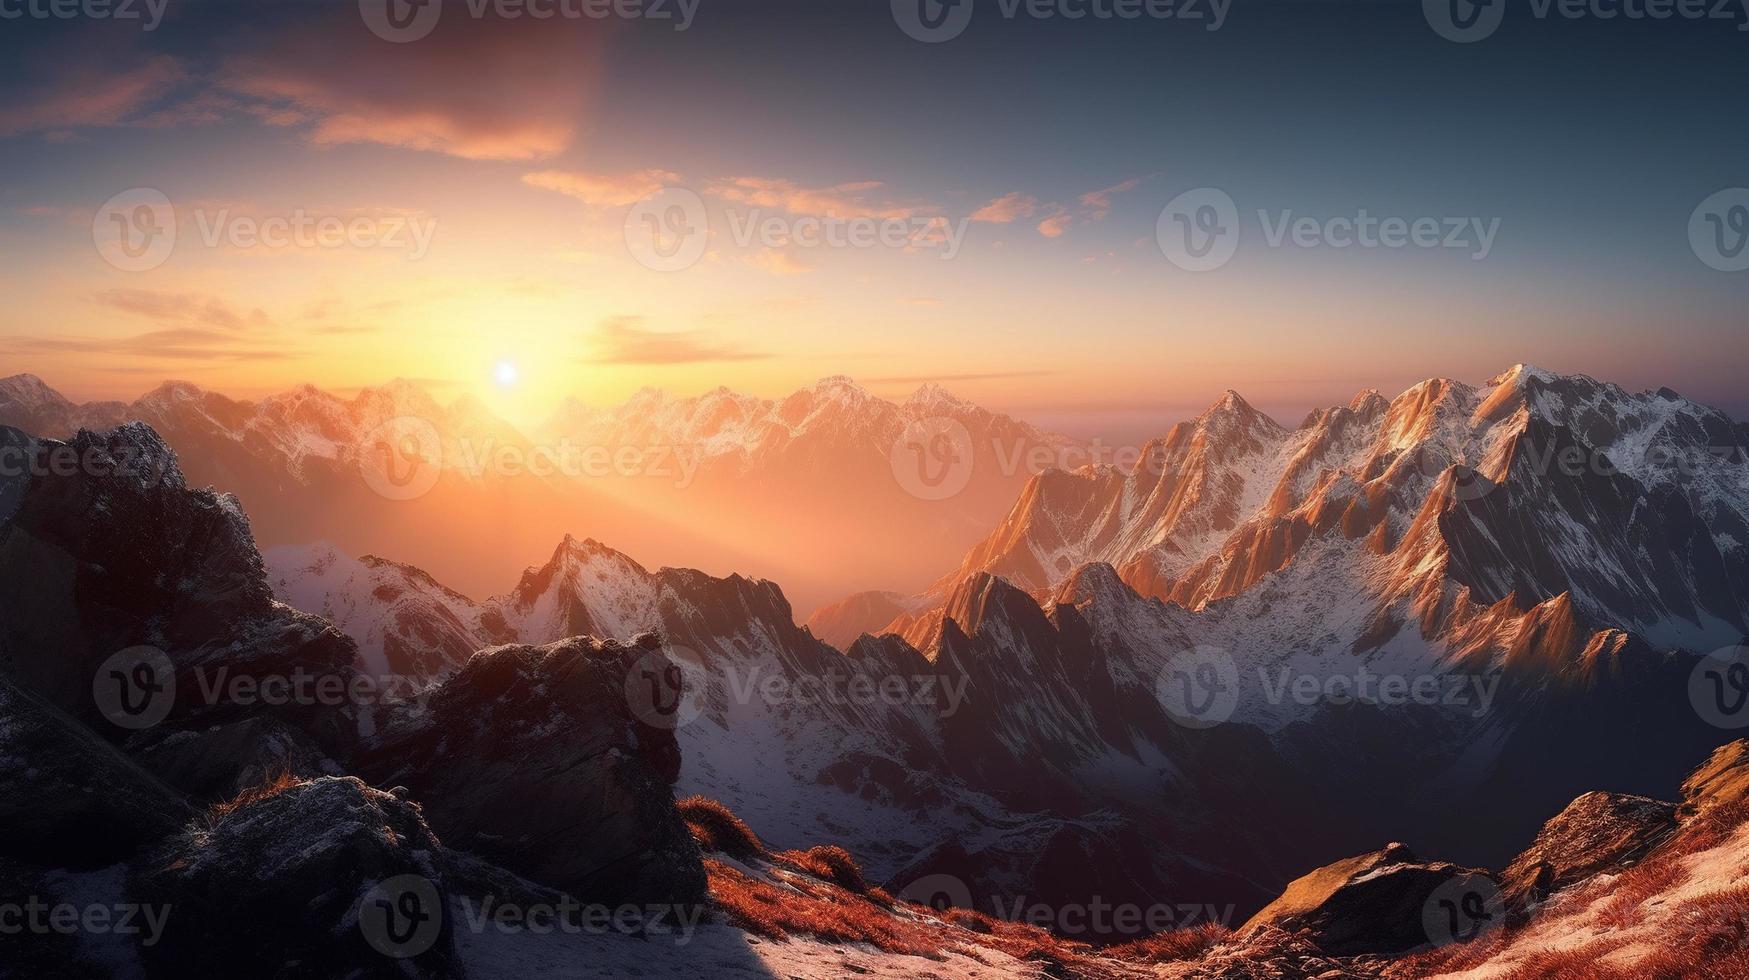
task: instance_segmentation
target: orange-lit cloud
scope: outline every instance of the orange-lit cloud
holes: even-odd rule
[[[1038,203],[1035,197],[1018,192],[1014,192],[993,200],[976,211],[970,217],[972,221],[989,223],[1006,224],[1024,217],[1030,217],[1036,212]]]
[[[774,275],[784,276],[801,274],[810,271],[812,267],[805,263],[790,251],[774,248],[764,248],[755,253],[749,261],[756,267]]]
[[[256,308],[244,313],[217,297],[190,293],[172,293],[134,288],[112,288],[95,293],[91,298],[98,304],[118,311],[168,323],[198,323],[229,330],[268,326],[271,322],[263,310]]]
[[[276,35],[257,49],[228,60],[219,76],[225,90],[254,102],[250,111],[269,124],[301,128],[314,144],[373,143],[443,153],[467,159],[525,161],[549,158],[570,147],[594,86],[597,41],[564,26],[521,21],[487,21],[471,24],[466,31],[440,31],[418,44],[386,47],[366,32],[335,29],[318,18],[306,29]]]
[[[291,351],[252,344],[235,334],[211,330],[184,328],[161,330],[114,338],[82,338],[27,336],[7,339],[3,348],[13,354],[50,354],[117,355],[166,361],[198,362],[283,360],[293,356]]]
[[[1049,238],[1056,238],[1062,236],[1066,231],[1072,219],[1070,213],[1065,209],[1059,207],[1038,223],[1037,230],[1043,236]]]
[[[593,206],[603,207],[628,206],[663,189],[679,180],[678,175],[664,170],[652,169],[622,174],[598,174],[570,171],[548,170],[529,173],[522,176],[522,182],[529,186],[555,191]]]
[[[0,136],[47,130],[63,132],[71,127],[123,124],[187,77],[184,68],[174,57],[161,55],[118,70],[99,59],[84,57],[68,66],[57,66],[34,92],[10,92],[7,106],[0,109]]]
[[[788,180],[753,177],[736,177],[710,181],[708,192],[722,199],[754,207],[779,209],[795,215],[843,219],[864,218],[907,218],[929,209],[865,201],[867,192],[883,188],[883,183],[876,181],[849,182],[822,188],[807,188]]]
[[[646,329],[643,316],[615,316],[604,321],[593,336],[594,352],[585,360],[599,364],[649,365],[739,361],[767,358],[771,355],[715,341],[706,332],[697,330],[662,332]]]
[[[1089,210],[1088,216],[1094,220],[1102,220],[1110,214],[1113,196],[1134,190],[1148,177],[1135,177],[1106,188],[1086,193],[1079,198],[1079,203]]]

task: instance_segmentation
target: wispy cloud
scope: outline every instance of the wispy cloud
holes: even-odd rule
[[[753,254],[749,261],[752,265],[774,275],[785,276],[796,275],[811,271],[812,267],[804,262],[790,251],[774,248],[764,248]]]
[[[970,216],[970,220],[977,222],[1006,224],[1025,217],[1030,217],[1036,213],[1038,205],[1037,198],[1018,192],[1013,192],[991,201],[977,210]]]
[[[75,54],[73,62],[46,68],[39,83],[29,91],[13,92],[8,105],[0,108],[0,136],[47,130],[63,134],[72,127],[114,125],[128,122],[188,76],[180,62],[164,54],[117,69],[108,60]]]
[[[6,340],[3,347],[12,354],[47,354],[62,353],[146,358],[163,361],[206,362],[283,360],[293,356],[290,351],[244,343],[237,335],[218,331],[186,328],[160,330],[113,338],[90,338],[25,336]]]
[[[646,329],[643,316],[615,316],[604,321],[592,336],[594,351],[586,360],[598,364],[633,364],[650,365],[740,361],[767,358],[770,354],[752,351],[713,339],[707,332],[695,330],[662,332]]]
[[[1152,175],[1147,175],[1129,179],[1109,187],[1083,194],[1079,199],[1079,203],[1088,210],[1086,215],[1093,220],[1101,220],[1109,215],[1112,205],[1112,198],[1135,189]]]
[[[334,15],[304,17],[271,34],[268,40],[227,60],[218,74],[223,90],[247,102],[249,111],[267,124],[301,129],[314,145],[369,143],[429,151],[475,160],[531,161],[553,157],[570,146],[593,89],[599,60],[597,35],[543,22],[490,19],[470,24],[467,31],[440,31],[416,44],[386,47],[352,22],[341,29],[329,18],[347,16],[338,6]]]
[[[679,175],[668,171],[651,169],[622,174],[600,174],[572,171],[549,170],[527,173],[521,179],[525,185],[557,192],[597,207],[628,206],[679,181]]]
[[[754,207],[778,209],[795,215],[843,219],[864,218],[907,218],[920,213],[929,213],[936,209],[868,200],[869,192],[883,188],[884,184],[878,181],[847,182],[827,187],[809,188],[788,180],[756,177],[734,177],[709,181],[706,187],[708,192],[721,199]]]
[[[165,323],[196,323],[233,331],[270,326],[272,321],[262,309],[254,308],[245,313],[216,296],[193,293],[174,293],[134,288],[114,288],[96,292],[91,299],[100,305],[121,312]]]

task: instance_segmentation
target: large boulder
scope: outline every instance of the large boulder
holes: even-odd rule
[[[331,755],[347,754],[358,738],[362,708],[342,698],[272,697],[269,691],[346,692],[355,678],[355,644],[325,622],[274,600],[246,517],[235,498],[186,487],[174,454],[150,427],[136,421],[102,434],[83,430],[67,442],[33,440],[31,466],[0,478],[7,516],[0,523],[0,671],[112,740],[129,740],[131,749],[180,729],[198,729],[268,713],[310,733]],[[105,695],[129,708],[126,717],[105,701]]]
[[[176,832],[193,814],[176,794],[109,745],[31,692],[20,689],[0,675],[0,828],[0,856],[10,856],[48,867],[97,868],[122,860],[142,847]]]
[[[150,974],[163,977],[460,977],[452,918],[439,857],[440,844],[415,804],[352,779],[327,777],[305,782],[282,780],[215,810],[210,824],[163,848],[144,867],[134,889],[144,902],[168,904],[174,910],[161,942],[144,952]]]
[[[1471,939],[1482,929],[1499,922],[1498,889],[1487,872],[1442,862],[1421,862],[1405,845],[1394,843],[1381,850],[1332,863],[1291,882],[1280,897],[1257,913],[1239,931],[1242,936],[1252,936],[1274,928],[1304,937],[1326,953],[1337,956],[1394,955],[1418,948]],[[1457,916],[1457,921],[1448,925],[1447,915]]]
[[[424,804],[427,818],[451,848],[475,853],[540,883],[559,888],[582,901],[688,903],[704,900],[705,882],[699,851],[675,808],[671,784],[679,770],[679,750],[672,731],[645,724],[628,707],[627,679],[642,658],[663,656],[654,636],[633,647],[579,637],[543,646],[505,646],[479,652],[449,680],[411,703],[388,726],[361,766],[379,785],[403,785]]]
[[[1678,821],[1675,804],[1638,796],[1593,791],[1580,796],[1545,824],[1530,847],[1516,857],[1501,875],[1501,888],[1507,907],[1517,912],[1544,901],[1550,894],[1600,873],[1618,871],[1636,862],[1674,830]]]

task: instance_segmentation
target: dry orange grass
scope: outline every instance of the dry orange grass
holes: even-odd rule
[[[871,890],[864,880],[860,867],[851,855],[842,848],[834,846],[818,846],[805,851],[785,851],[776,855],[775,860],[834,884],[843,889],[858,895],[869,895]],[[886,904],[891,907],[890,899]]]
[[[971,909],[949,908],[939,914],[943,920],[968,931],[978,933],[982,944],[1020,960],[1068,963],[1090,951],[1084,944],[1065,940],[1037,926],[998,918]]]
[[[742,861],[765,857],[767,853],[765,846],[747,824],[720,802],[703,796],[694,796],[677,802],[676,807],[700,848],[707,852],[721,852]]]
[[[1115,958],[1148,963],[1172,962],[1196,959],[1231,937],[1231,930],[1219,923],[1212,922],[1160,933],[1141,940],[1108,948],[1106,954]]]
[[[913,919],[898,916],[870,901],[834,886],[789,889],[748,875],[717,860],[705,859],[710,894],[732,924],[754,934],[781,941],[796,935],[812,936],[827,942],[867,943],[885,952],[939,958],[947,945],[945,933]]]
[[[231,800],[219,802],[211,806],[207,812],[209,820],[216,823],[237,810],[255,803],[275,797],[289,789],[303,784],[305,780],[300,779],[288,769],[282,769],[266,775],[262,783],[244,790]]]

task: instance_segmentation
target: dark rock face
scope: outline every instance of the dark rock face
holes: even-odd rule
[[[406,785],[424,804],[432,825],[452,847],[474,852],[536,881],[562,889],[584,901],[697,902],[703,899],[706,884],[697,849],[675,809],[670,782],[678,772],[679,756],[673,734],[642,724],[626,706],[625,683],[633,664],[658,646],[631,647],[576,638],[540,647],[502,647],[477,653],[464,668],[393,722],[362,766],[384,785]]]
[[[148,969],[153,976],[362,977],[459,977],[451,915],[437,857],[439,844],[416,805],[372,789],[354,778],[325,778],[295,785],[226,812],[208,829],[194,831],[152,856],[134,889],[144,901],[168,904],[173,910],[161,943],[145,952]]]
[[[1302,934],[1325,953],[1340,956],[1369,954],[1394,955],[1445,940],[1436,925],[1430,929],[1429,915],[1439,915],[1438,896],[1448,890],[1493,894],[1493,885],[1487,872],[1439,862],[1423,864],[1402,844],[1392,844],[1381,850],[1336,862],[1296,879],[1277,900],[1252,917],[1240,930],[1242,934],[1254,934],[1273,927]]]
[[[193,815],[172,790],[157,781],[112,747],[30,692],[21,690],[0,676],[0,827],[0,853],[47,867],[100,867],[125,858],[142,846],[171,834]]]
[[[36,464],[29,474],[11,479],[19,504],[0,530],[0,669],[105,735],[123,736],[93,704],[94,681],[108,658],[131,647],[150,646],[166,654],[174,679],[168,727],[194,727],[265,713],[281,715],[339,753],[356,739],[357,721],[352,708],[237,698],[235,682],[279,678],[331,679],[343,688],[353,673],[354,644],[323,621],[292,610],[274,601],[244,513],[235,499],[185,487],[174,455],[148,426],[131,422],[105,434],[83,431],[68,442],[34,442]]]
[[[264,715],[197,730],[179,730],[162,739],[139,747],[134,754],[140,764],[198,801],[206,803],[228,800],[283,773],[303,778],[340,774],[341,766],[323,754],[308,735],[278,720]]]
[[[1440,528],[1451,549],[1450,576],[1489,603],[1513,594],[1522,602],[1537,602],[1570,592],[1584,613],[1595,622],[1653,633],[1669,617],[1697,623],[1710,616],[1740,631],[1745,625],[1742,569],[1723,553],[1716,537],[1679,487],[1665,484],[1649,488],[1619,471],[1607,455],[1580,440],[1571,430],[1534,416],[1512,443],[1508,474],[1496,491],[1449,504],[1440,517]]]
[[[1516,912],[1543,901],[1552,893],[1602,872],[1619,870],[1634,863],[1676,828],[1676,807],[1672,804],[1643,797],[1593,791],[1581,796],[1546,823],[1530,847],[1516,858],[1501,875],[1501,887],[1507,906]]]

